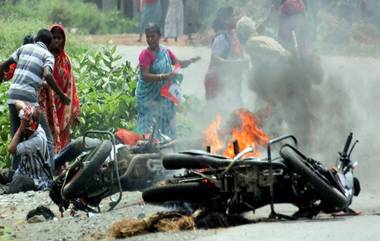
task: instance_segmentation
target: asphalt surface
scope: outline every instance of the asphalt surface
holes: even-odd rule
[[[260,223],[231,228],[208,231],[187,232],[183,235],[173,234],[153,234],[136,238],[132,240],[175,240],[179,239],[210,240],[267,240],[271,241],[282,240],[380,240],[380,201],[379,167],[380,145],[380,132],[378,128],[378,123],[380,119],[379,99],[380,93],[379,83],[380,77],[380,60],[373,58],[338,56],[321,56],[321,62],[324,74],[323,83],[320,88],[328,94],[321,96],[321,100],[327,98],[341,98],[343,111],[349,115],[333,118],[341,118],[341,124],[349,123],[348,128],[360,141],[351,158],[359,162],[356,173],[362,183],[362,193],[353,203],[352,207],[361,212],[360,216],[335,218],[321,217],[314,220]],[[173,52],[180,58],[184,59],[196,56],[201,56],[201,61],[189,67],[183,71],[184,76],[183,89],[184,93],[203,98],[204,94],[203,80],[209,63],[210,53],[208,47],[172,47]],[[329,129],[320,128],[316,131],[321,137],[316,136],[322,144],[319,156],[324,156],[326,165],[333,165],[338,151],[342,148],[347,132],[333,132]],[[119,46],[118,50],[126,59],[137,65],[137,55],[144,47]],[[245,105],[249,108],[254,108],[254,95],[243,86],[243,98]],[[333,115],[334,109],[327,105],[320,114],[328,117]],[[338,84],[338,91],[334,92],[329,91],[331,81]],[[322,127],[331,125],[328,118],[323,118]],[[259,212],[264,216],[269,213],[267,209]],[[334,122],[336,126],[331,127],[339,130],[339,122]],[[286,212],[290,212],[291,208],[281,207]]]
[[[380,90],[377,86],[380,73],[380,61],[371,58],[333,57],[321,57],[326,80],[330,78],[340,82],[341,90],[349,97],[347,101],[353,122],[352,128],[360,142],[352,157],[360,162],[356,173],[362,184],[362,194],[353,201],[352,208],[362,213],[358,216],[340,217],[335,218],[328,215],[320,215],[311,220],[286,221],[282,220],[270,221],[265,219],[269,213],[268,207],[260,209],[254,215],[250,214],[254,218],[264,218],[264,221],[235,227],[206,230],[198,230],[174,233],[156,233],[133,237],[127,240],[159,241],[174,240],[258,240],[263,241],[292,240],[334,240],[373,241],[380,240],[380,185],[378,171],[380,142],[378,124],[380,117],[379,103]],[[48,197],[47,193],[28,193],[0,196],[0,226],[9,227],[9,238],[17,240],[111,240],[107,234],[112,222],[126,218],[134,218],[146,216],[164,209],[162,207],[149,205],[143,206],[137,204],[141,197],[139,192],[125,193],[122,201],[113,211],[87,217],[84,213],[79,213],[74,217],[70,217],[67,212],[63,218],[59,217],[58,210]],[[184,71],[183,91],[187,94],[192,94],[200,98],[204,97],[203,82],[209,59],[209,50],[205,47],[172,47],[178,57],[184,59],[200,55],[203,59]],[[39,205],[44,205],[52,209],[57,216],[54,220],[31,224],[25,223],[25,217],[28,211]],[[341,148],[341,144],[347,133],[343,133],[339,136],[331,136],[331,133],[319,131],[324,137],[326,148],[330,146],[337,151]],[[143,47],[119,46],[118,51],[133,64],[137,66],[137,56]],[[294,207],[287,205],[283,205],[275,207],[280,213],[290,214],[294,211]],[[108,199],[102,203],[103,210],[108,208]],[[252,98],[249,92],[245,92],[245,100]],[[327,115],[332,114],[330,109],[325,109]],[[339,145],[332,144],[337,138]],[[322,99],[330,96],[321,96]],[[338,98],[341,93],[337,92]]]

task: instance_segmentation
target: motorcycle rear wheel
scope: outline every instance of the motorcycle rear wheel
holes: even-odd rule
[[[71,200],[78,197],[78,194],[82,192],[89,184],[91,182],[91,178],[101,166],[109,155],[112,148],[112,145],[110,141],[104,141],[92,151],[89,154],[84,160],[77,160],[72,166],[78,165],[78,162],[83,162],[83,164],[70,180],[67,182],[62,191],[63,198],[67,200]]]
[[[194,182],[189,183],[168,184],[152,187],[145,190],[142,195],[144,201],[150,203],[161,203],[173,201],[184,201],[192,203],[198,202],[207,201],[210,194],[210,187],[207,186],[200,183]]]
[[[281,149],[280,154],[284,160],[288,162],[290,167],[298,174],[300,175],[307,181],[312,185],[316,192],[320,194],[322,198],[322,201],[326,201],[329,204],[340,210],[348,207],[349,202],[345,196],[335,188],[327,183],[320,177],[305,163],[306,161],[298,152],[288,145],[284,145]]]

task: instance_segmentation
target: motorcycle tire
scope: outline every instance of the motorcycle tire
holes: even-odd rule
[[[289,166],[298,174],[311,184],[315,190],[317,192],[321,195],[322,201],[326,201],[329,205],[333,205],[337,209],[341,210],[345,208],[349,205],[349,202],[345,196],[335,188],[327,183],[320,177],[305,163],[306,161],[304,157],[297,151],[292,147],[288,145],[284,145],[280,150],[280,154],[283,159],[288,162]]]
[[[208,200],[207,196],[210,196],[210,187],[207,186],[200,183],[194,182],[189,183],[169,184],[158,186],[151,187],[143,191],[142,196],[144,201],[148,203],[161,203],[173,201],[184,201],[192,203],[200,202]]]
[[[85,160],[78,160],[71,166],[77,166],[79,162],[84,162],[79,169],[69,181],[65,185],[62,191],[63,198],[67,200],[71,200],[78,197],[78,194],[82,192],[88,186],[92,179],[91,178],[99,169],[109,155],[112,148],[112,145],[110,141],[104,141],[88,154],[88,156],[83,159]]]

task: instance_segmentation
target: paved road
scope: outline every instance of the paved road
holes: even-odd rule
[[[324,145],[319,154],[329,154],[328,164],[333,162],[335,156],[327,152],[331,149],[335,151],[341,148],[342,141],[347,133],[334,132],[350,122],[349,129],[354,131],[360,142],[352,158],[361,162],[357,170],[357,174],[362,183],[362,194],[354,200],[352,207],[362,212],[361,216],[333,218],[323,214],[312,220],[264,222],[223,229],[203,230],[175,233],[157,233],[134,237],[130,239],[143,241],[154,240],[160,241],[175,240],[202,240],[206,241],[223,240],[258,240],[262,241],[307,240],[323,241],[330,240],[376,241],[380,239],[380,210],[379,153],[380,142],[378,124],[380,117],[379,104],[380,88],[377,87],[380,74],[380,60],[363,58],[323,57],[322,61],[325,75],[325,81],[320,88],[325,91],[320,97],[321,102],[327,98],[344,98],[343,104],[336,106],[328,106],[317,114],[325,117],[316,131],[319,140]],[[11,237],[17,240],[93,240],[99,238],[110,239],[106,236],[93,234],[106,233],[112,222],[120,219],[138,217],[143,213],[147,215],[162,210],[160,207],[147,205],[143,208],[139,206],[130,206],[141,198],[141,193],[125,193],[122,201],[115,210],[97,215],[88,218],[82,213],[75,217],[71,217],[66,213],[66,217],[35,224],[28,224],[24,221],[27,212],[39,205],[44,205],[50,208],[58,215],[58,209],[50,200],[47,193],[28,193],[0,196],[0,241],[2,231],[1,226],[11,227]],[[208,48],[172,48],[181,59],[198,55],[203,57],[202,61],[185,71],[184,91],[188,94],[195,94],[202,99],[203,93],[203,77],[207,68],[209,53]],[[119,46],[120,53],[133,63],[137,64],[137,57],[142,47],[129,47]],[[287,205],[276,206],[276,210],[289,214],[294,211],[294,207]],[[266,217],[269,213],[267,207],[257,211],[255,215],[259,217]],[[336,115],[336,107],[345,109],[341,115]],[[331,122],[337,125],[329,129],[323,129],[323,127],[331,126]],[[102,203],[104,210],[107,206],[108,198]],[[332,122],[333,115],[342,122]],[[337,84],[338,88],[333,89],[330,81]]]
[[[321,101],[327,98],[333,98],[340,99],[341,106],[326,106],[319,115],[324,115],[323,121],[317,132],[321,137],[326,149],[336,151],[340,149],[347,132],[337,135],[332,129],[337,129],[349,122],[348,128],[353,131],[360,142],[352,157],[360,162],[356,172],[362,183],[362,195],[354,201],[353,207],[363,212],[362,216],[333,219],[329,218],[321,218],[316,220],[289,222],[262,223],[218,230],[186,233],[186,235],[170,234],[156,234],[134,238],[134,240],[172,240],[181,239],[212,240],[227,240],[231,239],[246,240],[299,240],[303,239],[312,240],[380,240],[380,194],[379,173],[380,157],[380,132],[378,128],[380,117],[379,99],[380,95],[379,81],[380,77],[380,60],[371,58],[341,57],[330,57],[324,56],[321,61],[324,72],[324,83],[320,87],[326,95],[321,95]],[[193,94],[201,98],[204,94],[203,87],[203,78],[206,71],[210,53],[207,48],[181,47],[173,47],[173,51],[181,58],[186,58],[201,55],[202,61],[184,71],[184,83],[183,88],[186,94]],[[137,64],[137,57],[141,47],[119,46],[118,51],[133,63]],[[348,116],[336,116],[333,108],[343,108],[343,113],[349,113]],[[340,118],[340,122],[334,122],[336,126],[331,127],[329,116]],[[331,91],[331,82],[338,85],[337,91]],[[333,155],[327,163],[333,163],[335,157]],[[330,125],[330,129],[322,128]]]

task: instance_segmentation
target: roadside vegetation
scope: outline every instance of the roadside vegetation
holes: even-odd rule
[[[121,13],[116,11],[99,11],[95,4],[84,2],[80,0],[19,0],[16,5],[13,0],[7,0],[0,6],[1,10],[1,14],[0,21],[4,23],[11,24],[18,20],[31,21],[36,21],[44,23],[61,23],[72,31],[77,33],[92,34],[122,33],[131,32],[135,30],[137,26],[137,19],[129,19],[121,15]]]
[[[136,85],[137,70],[131,66],[129,62],[121,61],[122,57],[116,54],[116,47],[112,47],[108,46],[98,50],[91,49],[87,51],[80,49],[71,54],[73,65],[74,74],[76,78],[78,95],[81,102],[81,114],[79,122],[73,130],[73,136],[80,136],[86,131],[91,129],[106,130],[113,131],[117,128],[124,128],[133,129],[135,125],[136,113],[134,93]],[[7,93],[11,82],[7,82],[0,85],[0,135],[1,139],[0,148],[0,168],[9,164],[9,155],[7,151],[7,147],[11,139],[8,107],[6,103],[8,98]]]
[[[137,74],[136,69],[127,62],[121,61],[122,57],[116,54],[116,47],[108,46],[101,48],[96,48],[84,44],[78,41],[73,33],[74,29],[78,33],[103,33],[126,32],[131,31],[134,27],[135,21],[123,19],[116,12],[100,12],[95,5],[76,0],[21,0],[15,5],[11,1],[5,1],[0,7],[1,14],[0,19],[0,61],[6,60],[22,43],[24,36],[30,34],[34,35],[41,28],[47,28],[51,23],[58,22],[63,23],[69,32],[66,50],[72,59],[74,74],[76,78],[78,93],[81,103],[81,115],[79,124],[73,129],[73,136],[79,136],[89,129],[93,128],[107,130],[113,130],[120,127],[125,128],[134,128],[136,115],[134,95]],[[9,164],[9,155],[6,148],[11,140],[9,116],[7,102],[7,93],[11,82],[0,84],[0,168]]]

